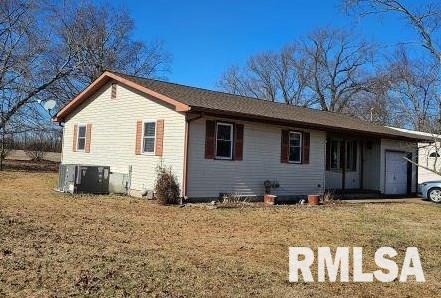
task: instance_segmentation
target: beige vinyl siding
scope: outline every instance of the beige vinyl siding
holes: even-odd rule
[[[116,99],[111,99],[111,91],[110,84],[107,84],[72,114],[65,123],[63,141],[63,163],[67,164],[72,163],[96,165],[106,165],[111,167],[111,171],[124,173],[128,173],[128,167],[132,165],[132,173],[131,190],[140,191],[146,189],[152,189],[155,179],[155,168],[161,163],[166,166],[170,166],[182,185],[184,148],[185,116],[162,104],[134,90],[118,85]],[[135,155],[136,120],[156,121],[158,119],[164,119],[164,129],[163,154],[162,158],[153,154]],[[79,123],[92,123],[91,146],[90,153],[72,151],[73,126]]]
[[[387,139],[381,139],[380,152],[380,190],[383,194],[385,190],[385,158],[387,150],[400,151],[412,153],[412,158],[415,159],[416,155],[417,147],[417,143],[410,143],[402,141],[398,141]],[[417,174],[416,170],[416,166],[412,165],[411,192],[416,192]]]
[[[190,129],[188,181],[188,196],[196,198],[211,198],[218,197],[219,193],[226,193],[237,192],[242,194],[260,196],[264,194],[263,181],[268,180],[280,182],[280,188],[273,191],[279,195],[302,195],[322,192],[324,180],[324,172],[325,168],[324,156],[325,136],[324,132],[304,130],[310,132],[310,164],[288,164],[280,162],[281,146],[281,130],[287,127],[279,127],[261,123],[247,122],[241,122],[244,126],[244,137],[243,160],[239,161],[204,159],[205,141],[205,127],[206,117],[190,122]]]

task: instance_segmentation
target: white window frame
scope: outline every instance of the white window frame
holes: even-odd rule
[[[77,133],[76,148],[77,146],[76,151],[81,152],[85,152],[86,147],[87,133],[87,125],[83,123],[79,123],[77,126]],[[84,127],[85,131],[85,136],[80,138],[84,138],[84,147],[83,149],[79,149],[80,131],[80,127]]]
[[[233,151],[234,145],[233,147],[234,139],[234,124],[225,122],[216,122],[215,144],[215,146],[216,159],[227,160],[232,160],[233,158]],[[229,157],[219,156],[217,154],[218,133],[218,126],[220,125],[225,126],[229,126],[230,128],[230,134],[231,138],[230,147],[230,155]]]
[[[141,145],[141,153],[144,155],[155,155],[156,151],[156,145],[157,127],[157,121],[155,120],[143,120],[142,125]],[[151,136],[146,137],[145,134],[145,124],[147,124],[148,123],[154,123],[155,127],[155,133],[153,137]],[[152,152],[144,151],[144,140],[147,138],[153,138],[153,150]]]
[[[289,131],[288,146],[288,162],[291,163],[296,164],[300,164],[302,163],[303,139],[303,135],[301,132],[295,131]],[[290,159],[291,145],[291,135],[294,134],[295,134],[300,136],[299,153],[299,159],[298,161]]]

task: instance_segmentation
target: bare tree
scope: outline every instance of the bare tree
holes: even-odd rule
[[[74,63],[78,66],[71,75],[60,80],[52,92],[54,97],[59,99],[62,94],[64,103],[93,81],[106,70],[113,70],[129,74],[153,78],[164,78],[169,71],[171,56],[165,50],[161,41],[153,41],[149,43],[133,39],[134,22],[127,10],[103,4],[95,4],[89,1],[83,1],[79,4],[72,2],[53,8],[51,17],[54,21],[58,33],[66,51],[72,51]]]
[[[287,46],[277,53],[269,52],[256,55],[250,58],[244,68],[234,66],[225,72],[219,83],[221,89],[237,94],[257,97],[273,101],[280,99],[289,104],[311,107],[317,107],[326,111],[332,111],[347,112],[349,106],[361,93],[366,92],[370,79],[368,75],[367,66],[372,61],[373,47],[367,43],[341,30],[322,30],[315,31],[302,40],[295,42],[292,46]]]
[[[368,72],[367,67],[372,61],[373,57],[373,46],[349,33],[341,30],[330,30],[320,29],[310,34],[307,38],[302,41],[302,49],[306,61],[305,65],[308,73],[308,81],[307,85],[311,91],[311,95],[322,110],[329,111],[346,112],[348,107],[356,100],[358,96],[368,90],[370,79]]]
[[[423,131],[431,126],[431,122],[440,116],[438,109],[440,102],[439,103],[438,93],[440,85],[440,67],[439,63],[433,63],[433,60],[421,58],[417,59],[413,59],[407,54],[405,50],[401,49],[395,55],[389,66],[389,73],[390,87],[389,94],[391,102],[394,103],[396,108],[394,112],[406,122],[407,126],[417,130]]]
[[[5,0],[0,3],[0,129],[4,137],[17,129],[23,129],[33,121],[35,115],[41,115],[41,107],[38,102],[46,96],[45,92],[59,80],[67,76],[71,70],[72,55],[69,51],[65,55],[59,56],[59,45],[53,42],[45,17],[45,10],[42,1]],[[5,148],[4,139],[1,138],[1,147]],[[4,159],[4,154],[1,154],[0,159]]]
[[[133,21],[125,10],[114,10],[112,6],[96,5],[84,0],[78,5],[67,1],[62,4],[44,0],[0,0],[0,129],[4,134],[8,134],[33,130],[41,130],[51,121],[42,107],[41,102],[52,98],[62,104],[75,95],[105,70],[109,69],[152,77],[164,74],[168,66],[169,58],[159,42],[148,44],[132,39]]]
[[[417,1],[411,5],[410,1],[400,0],[343,0],[344,6],[349,10],[356,11],[362,16],[373,14],[379,15],[380,14],[394,13],[403,17],[415,30],[419,36],[422,46],[428,50],[438,62],[441,62],[441,48],[434,36],[441,30],[441,3],[438,1],[431,1],[424,3]]]
[[[295,46],[286,46],[279,53],[267,52],[250,57],[245,67],[232,66],[223,74],[218,84],[222,90],[235,94],[254,97],[274,101],[280,99],[289,104],[306,106],[311,105],[303,95],[306,87],[306,78],[304,74],[303,60],[298,56],[299,52]]]

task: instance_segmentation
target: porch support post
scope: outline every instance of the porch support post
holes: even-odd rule
[[[364,141],[360,141],[360,166],[359,171],[360,169],[360,176],[359,174],[360,180],[360,189],[363,189],[364,167]]]
[[[340,162],[342,170],[342,176],[341,174],[342,179],[341,188],[342,186],[341,193],[342,199],[344,199],[345,187],[346,166],[346,142],[345,140],[341,142],[340,153]]]

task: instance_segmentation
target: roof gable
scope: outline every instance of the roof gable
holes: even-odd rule
[[[72,112],[77,108],[91,96],[95,93],[108,82],[112,80],[139,91],[144,94],[149,95],[159,100],[174,106],[176,111],[185,111],[189,110],[189,106],[183,103],[164,95],[159,93],[144,86],[136,83],[126,78],[111,72],[106,71],[91,84],[87,87],[78,95],[69,102],[57,113],[53,119],[54,122],[61,122]]]

